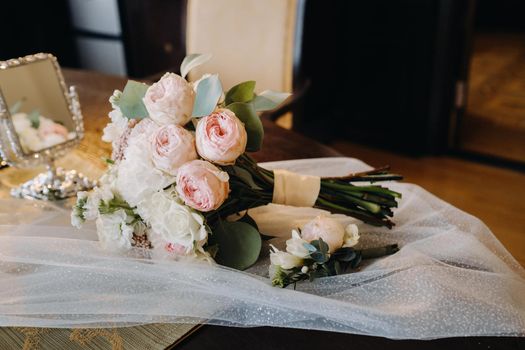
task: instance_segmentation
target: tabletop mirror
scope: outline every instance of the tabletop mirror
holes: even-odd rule
[[[45,164],[47,171],[11,190],[11,194],[16,197],[50,200],[63,199],[75,195],[78,191],[91,188],[93,185],[86,177],[74,170],[66,170],[54,167],[54,161],[76,146],[83,136],[83,121],[78,98],[74,87],[67,88],[56,57],[50,54],[41,53],[0,62],[0,150],[3,160],[13,167],[34,167]]]

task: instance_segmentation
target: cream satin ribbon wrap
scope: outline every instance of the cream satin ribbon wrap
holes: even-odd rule
[[[305,175],[301,175],[287,170],[277,169],[274,172],[274,181],[273,198],[272,202],[276,204],[281,204],[299,207],[313,207],[317,199],[320,192],[321,178],[317,176]]]

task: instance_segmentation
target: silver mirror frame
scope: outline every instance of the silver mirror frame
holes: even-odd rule
[[[1,141],[0,153],[5,161],[10,165],[20,167],[34,167],[39,165],[52,163],[54,160],[63,156],[80,142],[84,135],[83,119],[80,107],[78,96],[74,87],[72,86],[68,89],[62,74],[58,61],[54,55],[46,53],[39,53],[15,59],[11,59],[6,61],[0,61],[0,70],[13,68],[45,60],[50,60],[57,76],[66,102],[74,123],[76,136],[73,139],[52,147],[37,151],[26,153],[23,150],[11,119],[9,112],[9,108],[3,96],[0,96],[0,132],[0,143]]]
[[[20,186],[11,190],[11,196],[22,198],[46,200],[59,200],[74,196],[77,192],[91,189],[97,184],[75,170],[65,170],[61,168],[55,168],[54,161],[64,155],[78,145],[84,136],[84,125],[78,96],[73,85],[68,90],[56,57],[47,53],[39,53],[23,57],[0,62],[0,70],[12,68],[46,60],[50,60],[54,69],[73,120],[76,134],[75,138],[62,143],[42,150],[25,153],[22,148],[19,138],[15,130],[9,111],[9,107],[0,92],[0,154],[5,162],[12,166],[25,168],[46,165],[47,171],[38,175]]]

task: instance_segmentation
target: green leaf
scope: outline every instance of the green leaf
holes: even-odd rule
[[[208,77],[200,81],[197,87],[197,91],[192,114],[193,116],[198,117],[206,116],[212,113],[216,107],[219,100],[222,94],[222,87],[221,83],[217,74]]]
[[[244,270],[254,264],[257,260],[259,256],[261,248],[261,240],[259,232],[255,228],[249,224],[244,222],[231,222],[219,221],[213,232],[213,241],[218,244],[219,249],[216,256],[216,261],[222,265],[240,270]]]
[[[316,248],[316,251],[311,253],[310,257],[318,263],[323,264],[328,261],[330,257],[328,253],[329,248],[326,242],[323,241],[322,238],[317,239],[319,240],[315,240],[309,243]]]
[[[246,81],[234,86],[226,93],[225,97],[225,101],[226,105],[236,102],[247,102],[251,101],[254,97],[254,91],[256,83],[255,81]]]
[[[27,117],[29,120],[32,128],[37,129],[39,128],[40,124],[40,114],[38,109],[35,109],[29,113]]]
[[[245,124],[245,128],[247,132],[248,137],[246,150],[253,152],[258,151],[262,146],[264,135],[264,129],[261,121],[254,108],[253,103],[247,103],[235,102],[225,107],[235,113],[236,116]]]
[[[327,243],[320,237],[319,236],[319,241],[318,239],[320,251],[325,254],[327,254],[329,250],[329,247]]]
[[[357,254],[355,252],[353,248],[347,247],[345,248],[341,248],[335,251],[332,256],[336,259],[340,261],[347,262],[349,262],[356,258]]]
[[[238,221],[246,223],[250,225],[256,229],[258,231],[259,231],[258,226],[254,219],[246,212],[246,214],[240,219]]]
[[[120,97],[114,103],[118,105],[123,115],[129,119],[142,119],[148,117],[148,113],[146,108],[143,102],[143,98],[149,86],[143,83],[137,82],[138,81],[129,80],[126,85]]]
[[[342,270],[340,262],[336,260],[335,262],[334,260],[334,271],[336,275],[340,275],[342,272]]]
[[[254,98],[253,101],[255,108],[257,112],[268,110],[272,110],[279,106],[279,105],[291,95],[290,93],[281,92],[277,92],[269,90],[265,90]]]
[[[16,114],[20,109],[22,105],[25,101],[25,98],[21,98],[23,99],[19,100],[12,105],[9,109],[10,114]]]
[[[100,158],[106,163],[110,165],[114,165],[115,163],[115,161],[109,158],[104,157]]]
[[[323,264],[327,262],[329,259],[328,255],[319,251],[318,251],[311,253],[310,256],[313,260],[319,264]]]
[[[188,54],[183,60],[180,67],[180,69],[181,75],[184,79],[188,73],[194,68],[205,63],[211,59],[213,55],[209,54]]]

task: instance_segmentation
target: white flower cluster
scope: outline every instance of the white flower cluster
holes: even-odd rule
[[[330,254],[340,248],[354,247],[358,242],[359,238],[358,227],[354,224],[350,224],[344,227],[337,220],[322,216],[318,216],[304,226],[301,233],[296,230],[292,230],[292,237],[286,241],[286,251],[280,251],[272,245],[270,255],[271,264],[270,269],[270,274],[274,273],[276,267],[286,270],[290,270],[299,267],[304,274],[308,271],[308,267],[304,265],[305,260],[310,258],[312,252],[309,248],[311,242],[320,238],[328,245]]]

